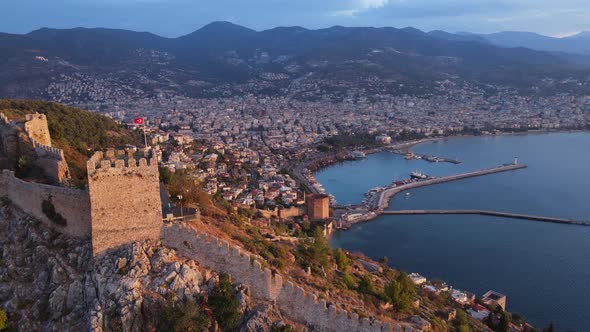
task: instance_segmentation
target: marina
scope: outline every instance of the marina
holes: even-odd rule
[[[346,163],[314,174],[327,191],[335,195],[341,205],[351,204],[351,209],[343,210],[356,218],[347,231],[335,232],[331,240],[332,246],[365,253],[375,260],[386,255],[392,266],[411,272],[418,272],[427,279],[443,280],[454,287],[478,294],[494,289],[508,296],[507,310],[527,316],[536,326],[546,326],[552,322],[565,331],[585,331],[590,329],[590,309],[586,300],[590,293],[590,288],[585,281],[590,275],[589,237],[590,228],[553,222],[533,222],[519,221],[500,213],[563,219],[567,221],[590,221],[590,208],[587,202],[590,192],[590,178],[584,176],[590,155],[579,152],[590,143],[590,133],[553,133],[491,137],[456,138],[414,146],[413,150],[420,154],[458,157],[462,164],[430,163],[423,160],[405,160],[404,155],[385,153],[367,156],[366,161]],[[360,201],[366,207],[369,198],[364,193],[383,191],[395,178],[398,183],[411,182],[410,173],[417,170],[431,177],[444,177],[481,170],[511,159],[517,155],[527,169],[502,172],[405,190],[393,195],[384,212],[364,223],[359,221]],[[453,212],[493,211],[495,216],[482,214],[447,214]],[[429,214],[419,214],[413,211],[423,211]],[[380,195],[371,195],[377,201]]]
[[[340,209],[340,213],[336,213],[341,216],[339,227],[345,229],[349,228],[352,224],[369,221],[383,214],[412,214],[410,210],[404,213],[385,211],[389,206],[390,200],[397,194],[411,189],[454,181],[504,172],[520,170],[528,166],[518,163],[516,159],[513,163],[500,165],[496,167],[484,169],[477,171],[438,177],[432,177],[427,175],[420,171],[415,171],[410,174],[410,179],[402,181],[395,181],[389,186],[374,188],[365,194],[365,200],[359,205],[337,206],[336,209]],[[499,212],[495,213],[488,211],[480,211],[480,214],[506,216]],[[574,224],[579,222],[571,220],[561,220],[562,223],[569,223]],[[406,192],[406,197],[410,196],[410,192]],[[546,218],[545,221],[549,221],[552,218]],[[553,222],[561,222],[556,219]],[[427,214],[425,213],[413,213],[416,214]],[[532,215],[530,219],[534,219]]]

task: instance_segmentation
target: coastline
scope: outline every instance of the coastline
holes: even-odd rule
[[[497,135],[473,136],[475,135],[464,135],[448,137],[439,137],[430,139],[429,142],[449,139],[481,137],[486,138],[494,136],[519,136],[552,134],[565,133],[569,133],[573,134],[578,133],[588,133],[588,130],[561,130],[559,131],[536,131],[528,132],[508,133],[504,133]],[[415,271],[421,273],[428,278],[428,270],[424,270],[419,268],[407,268],[406,271],[411,272]],[[381,252],[378,251],[377,253],[373,252],[372,255],[373,258],[380,257],[379,255],[386,255],[387,251]],[[375,220],[374,218],[363,220],[352,223],[355,224],[360,224]],[[462,289],[477,289],[472,286],[466,286],[464,283]],[[450,278],[443,278],[454,283],[459,281]],[[385,199],[389,206],[392,196]],[[338,247],[338,241],[332,244],[334,248]],[[509,296],[513,293],[511,292],[504,292]],[[338,238],[335,232],[331,235]],[[413,147],[421,143],[417,143],[411,145]],[[502,287],[496,287],[503,291]],[[448,150],[440,150],[444,152]],[[344,231],[348,229],[340,229]],[[521,309],[516,310],[523,310],[521,305]],[[344,232],[339,234],[345,234]],[[495,281],[492,278],[491,281]],[[404,190],[399,191],[403,192]]]
[[[359,203],[342,206],[335,205],[332,207],[338,220],[337,227],[338,230],[348,230],[354,225],[368,222],[373,220],[380,216],[382,211],[389,207],[391,201],[395,195],[419,186],[429,185],[427,184],[408,183],[399,187],[391,187],[391,185],[384,185],[381,192],[377,192],[370,191],[365,193],[366,199]],[[534,130],[523,132],[503,132],[487,135],[458,135],[434,137],[398,143],[381,147],[362,150],[366,155],[387,151],[394,153],[413,153],[412,150],[417,145],[422,144],[455,139],[465,139],[479,137],[512,136],[542,135],[546,134],[569,133],[581,133],[590,132],[587,130],[573,130],[564,129],[560,130]],[[338,163],[346,161],[351,159],[345,160],[337,160],[311,172],[309,176],[316,184],[317,187],[321,188],[321,193],[330,194],[324,190],[320,182],[316,180],[314,174],[321,170],[328,168]],[[350,215],[354,218],[345,220],[341,217],[349,217]],[[374,202],[375,198],[377,198],[378,202]]]

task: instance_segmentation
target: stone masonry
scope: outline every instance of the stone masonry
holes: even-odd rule
[[[69,168],[65,159],[63,150],[53,147],[50,135],[46,115],[37,113],[33,114],[26,114],[24,122],[14,121],[10,121],[4,114],[0,113],[0,152],[7,160],[3,164],[14,164],[14,161],[21,157],[27,157],[34,164],[38,167],[43,170],[44,175],[54,183],[66,183],[70,178]]]
[[[99,151],[87,162],[88,178],[88,191],[91,204],[90,206],[93,254],[96,255],[108,249],[124,244],[146,239],[159,240],[162,221],[162,213],[160,195],[160,187],[158,165],[155,159],[147,160],[143,158],[136,160],[131,152],[108,150],[106,155]]]
[[[24,127],[30,138],[34,139],[34,140],[43,145],[51,147],[51,140],[46,115],[44,114],[34,113],[36,114],[26,114],[25,119]]]
[[[15,177],[14,173],[8,170],[0,171],[0,196],[6,197],[25,211],[56,231],[78,238],[89,238],[92,242],[93,255],[98,255],[109,249],[125,244],[146,239],[159,240],[162,221],[158,166],[156,160],[136,159],[132,150],[127,151],[110,149],[106,153],[96,152],[87,163],[88,179],[88,187],[84,190],[27,182]],[[46,116],[38,113],[26,115],[26,122],[10,121],[5,115],[0,113],[0,154],[13,159],[24,155],[32,158],[37,166],[41,168],[46,176],[62,184],[69,178],[69,172],[63,151],[52,146]],[[53,211],[48,212],[49,205]],[[61,218],[55,219],[58,214]]]

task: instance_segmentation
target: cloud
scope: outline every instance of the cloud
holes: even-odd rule
[[[377,9],[381,8],[385,6],[389,3],[389,0],[359,0],[354,2],[349,5],[350,8],[342,9],[334,11],[329,13],[329,15],[337,17],[354,17],[360,13],[368,10]]]

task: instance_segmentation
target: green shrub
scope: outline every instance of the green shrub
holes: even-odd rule
[[[6,329],[8,325],[7,324],[7,315],[5,311],[1,309],[0,310],[0,330],[2,330]]]
[[[223,331],[234,329],[238,325],[241,315],[239,308],[240,306],[236,295],[234,291],[228,274],[222,273],[219,277],[219,283],[211,292],[208,299],[208,304],[211,309],[216,320]]]
[[[157,331],[167,332],[206,331],[210,327],[211,322],[206,312],[193,301],[189,301],[185,303],[176,304],[170,303],[161,311],[158,323]]]
[[[359,283],[358,290],[361,293],[372,295],[376,294],[375,293],[375,288],[373,284],[373,282],[369,274],[365,274]]]
[[[296,258],[301,266],[306,270],[309,266],[313,273],[323,273],[323,271],[328,271],[331,249],[320,227],[316,227],[313,232],[313,243],[309,244],[302,243],[296,252]]]
[[[351,262],[342,249],[338,248],[334,252],[333,256],[339,270],[344,271],[350,266]]]
[[[67,225],[67,221],[61,214],[57,212],[54,205],[51,200],[50,196],[49,199],[45,200],[42,201],[42,211],[47,217],[50,220],[56,224],[61,226],[65,226]]]
[[[390,281],[386,286],[384,290],[385,296],[395,309],[399,311],[405,311],[411,308],[412,304],[412,298],[415,293],[415,286],[409,277],[405,273],[401,272],[395,279]]]
[[[277,326],[279,325],[273,325],[271,328],[270,332],[295,332],[295,331],[291,326],[287,324],[288,325]]]
[[[343,284],[349,289],[352,290],[356,288],[356,282],[353,276],[347,273],[345,273],[342,277],[341,279]]]

